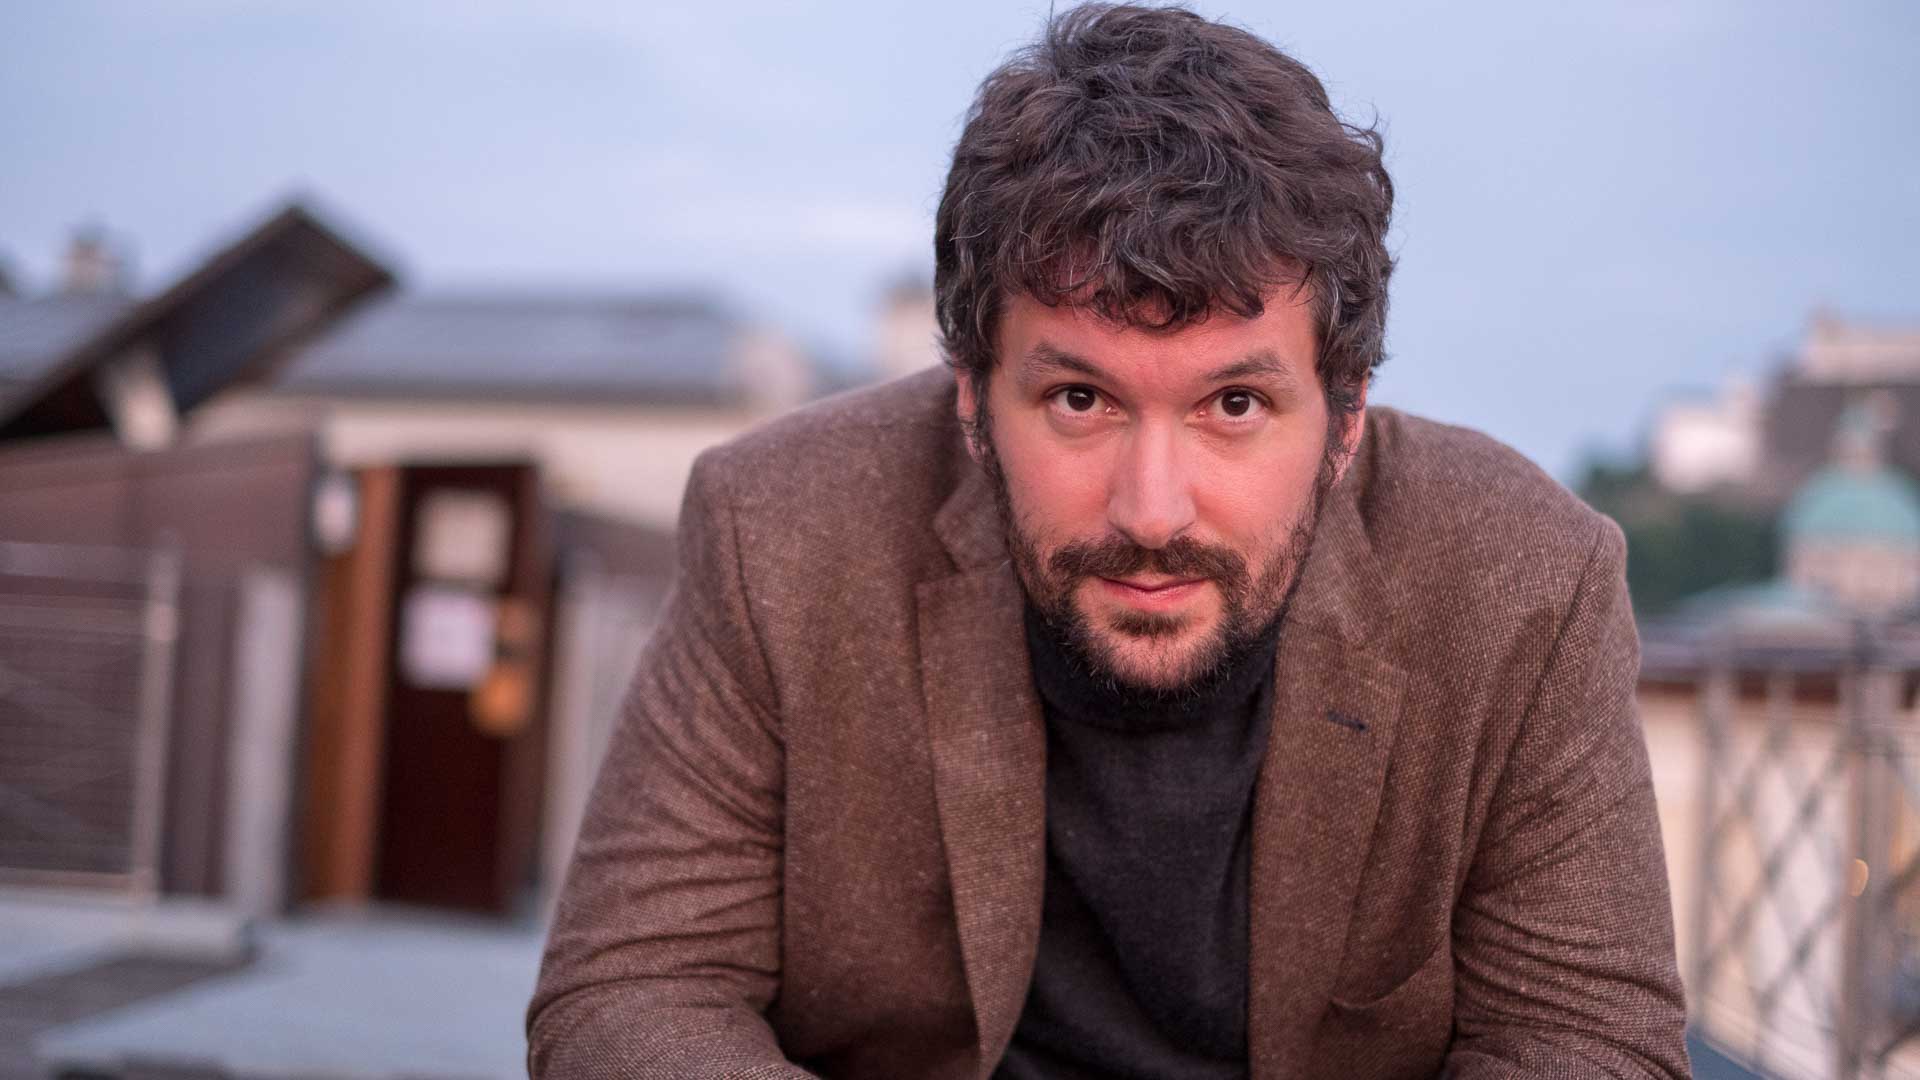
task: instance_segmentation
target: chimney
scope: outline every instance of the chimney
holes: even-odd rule
[[[125,294],[128,290],[128,262],[111,242],[106,230],[99,226],[89,224],[75,229],[72,233],[62,268],[61,291],[68,294]]]

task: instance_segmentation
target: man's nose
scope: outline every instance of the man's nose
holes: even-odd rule
[[[1108,508],[1109,524],[1141,547],[1158,550],[1187,529],[1194,521],[1194,503],[1177,433],[1168,425],[1140,425],[1130,435],[1116,465],[1110,489]]]

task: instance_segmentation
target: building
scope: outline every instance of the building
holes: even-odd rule
[[[672,526],[681,486],[698,452],[813,395],[818,381],[806,355],[774,332],[753,326],[710,296],[657,294],[588,296],[498,292],[490,294],[394,296],[374,302],[296,356],[273,382],[229,394],[198,412],[189,435],[196,440],[225,440],[303,428],[317,432],[329,463],[345,470],[383,462],[521,459],[537,462],[555,504],[659,528]]]
[[[1812,475],[1791,498],[1781,519],[1786,579],[1793,585],[1830,598],[1840,609],[1883,619],[1912,613],[1920,601],[1920,490],[1904,472],[1886,462],[1883,447],[1886,436],[1894,429],[1890,398],[1860,402],[1843,415],[1835,433],[1833,462]]]
[[[1734,380],[1715,396],[1675,402],[1661,411],[1649,444],[1650,463],[1656,477],[1668,490],[1691,494],[1719,487],[1747,483],[1759,464],[1761,401],[1755,386],[1744,380]]]
[[[1717,486],[1730,487],[1777,508],[1828,460],[1830,434],[1849,404],[1870,396],[1883,398],[1900,417],[1920,417],[1920,327],[1881,326],[1846,321],[1828,313],[1815,313],[1797,349],[1758,393],[1746,381],[1733,380],[1711,397],[1677,402],[1658,413],[1649,438],[1649,457],[1656,479],[1670,491],[1693,493]],[[1908,423],[1891,430],[1885,450],[1888,463],[1912,475],[1920,475],[1920,424]]]
[[[883,292],[879,316],[876,322],[873,349],[874,365],[880,378],[900,377],[942,362],[933,290],[930,281],[916,275],[907,275],[898,279]]]
[[[403,902],[494,913],[522,909],[555,883],[630,667],[672,574],[672,526],[686,475],[698,453],[827,385],[809,355],[711,295],[518,292],[431,296],[393,290],[383,267],[298,205],[253,228],[155,298],[129,298],[91,238],[56,294],[0,297],[0,672],[0,784],[31,798],[0,809],[0,879],[210,897],[261,913],[312,900]]]

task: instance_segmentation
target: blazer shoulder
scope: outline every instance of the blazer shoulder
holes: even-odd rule
[[[1566,610],[1582,580],[1594,574],[1617,575],[1624,569],[1625,547],[1619,528],[1518,452],[1477,431],[1382,408],[1368,410],[1368,451],[1355,468],[1363,474],[1356,499],[1379,565],[1402,586],[1396,590],[1407,630],[1428,630],[1469,616],[1489,630]]]
[[[1496,550],[1542,553],[1570,547],[1582,562],[1604,531],[1618,532],[1613,523],[1516,450],[1480,432],[1387,408],[1376,408],[1367,414],[1371,454],[1361,465],[1366,470],[1362,507],[1372,529],[1399,544],[1442,543],[1469,551]]]
[[[955,414],[953,378],[943,368],[930,370],[824,399],[773,420],[700,455],[690,482],[689,507],[703,512],[712,500],[723,500],[739,524],[748,553],[770,569],[791,562],[799,576],[818,586],[825,567],[896,566],[916,573],[923,561],[944,559],[931,526],[941,504],[958,484],[962,465],[968,461]]]
[[[912,473],[937,470],[959,445],[952,377],[937,367],[895,380],[834,395],[779,416],[703,453],[695,469],[722,484],[734,501],[749,505],[769,501],[814,505],[817,498],[836,489],[879,481],[889,488],[910,480]]]

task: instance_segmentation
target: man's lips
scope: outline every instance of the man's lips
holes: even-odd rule
[[[1184,602],[1196,593],[1207,581],[1203,578],[1171,578],[1139,577],[1119,579],[1101,577],[1095,579],[1101,588],[1111,596],[1133,607],[1157,610],[1174,607]]]

